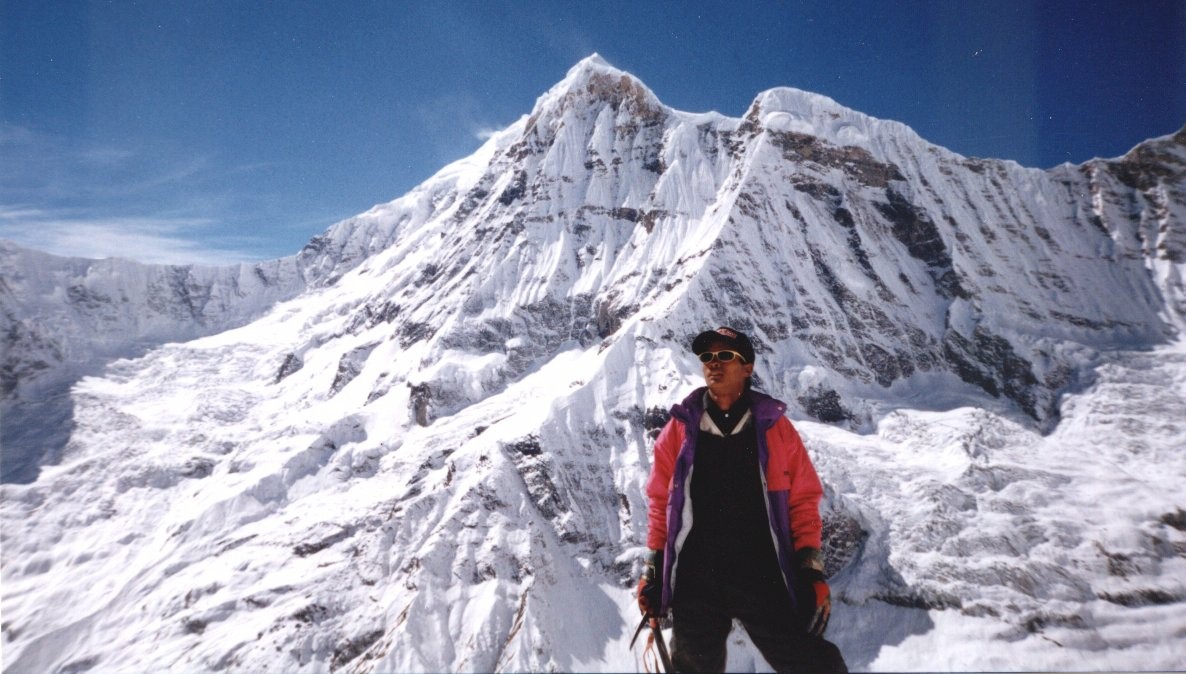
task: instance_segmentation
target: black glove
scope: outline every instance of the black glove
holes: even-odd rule
[[[814,636],[821,637],[826,630],[831,611],[830,589],[823,574],[823,560],[818,550],[813,548],[804,548],[796,552],[798,564],[796,571],[796,585],[800,616],[807,631]]]
[[[637,588],[637,598],[639,606],[643,614],[649,617],[659,617],[662,599],[662,584],[661,580],[663,569],[664,552],[660,550],[656,551],[652,550]]]

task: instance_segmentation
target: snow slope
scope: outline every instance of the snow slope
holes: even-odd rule
[[[825,517],[836,612],[830,632],[856,670],[1180,669],[1186,666],[1176,645],[1186,631],[1186,501],[1182,498],[1186,357],[1182,342],[1186,135],[1151,140],[1119,159],[1038,172],[1005,162],[964,158],[927,143],[901,124],[869,118],[820,96],[785,88],[762,93],[742,119],[671,111],[634,78],[591,56],[540,98],[532,112],[403,198],[338,225],[309,246],[303,286],[290,297],[247,297],[239,326],[156,346],[73,385],[67,439],[32,484],[0,486],[4,671],[630,671],[641,665],[626,647],[638,614],[629,594],[645,551],[644,483],[653,439],[668,407],[700,382],[686,343],[701,328],[727,323],[746,329],[758,342],[760,387],[788,401],[826,487]],[[33,317],[47,290],[4,294],[6,313]],[[739,633],[730,669],[766,668]],[[55,429],[28,422],[27,435],[51,438]]]

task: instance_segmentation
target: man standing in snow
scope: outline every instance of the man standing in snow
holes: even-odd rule
[[[699,357],[707,386],[695,390],[678,406],[656,441],[652,473],[648,481],[650,559],[638,590],[638,601],[645,615],[664,616],[670,608],[673,619],[673,666],[680,672],[723,672],[726,665],[726,639],[736,617],[771,666],[778,672],[847,672],[838,648],[822,638],[832,608],[820,550],[822,524],[818,509],[823,489],[799,436],[784,414],[787,405],[750,388],[755,356],[750,338],[735,329],[724,327],[697,335],[691,349]]]

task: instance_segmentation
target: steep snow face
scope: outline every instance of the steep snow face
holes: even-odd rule
[[[629,590],[645,552],[645,482],[652,442],[670,406],[700,382],[686,343],[698,330],[726,323],[748,330],[758,344],[760,386],[791,403],[797,422],[826,485],[826,538],[837,606],[832,633],[855,669],[1082,669],[1183,666],[1172,640],[1185,628],[1182,420],[1186,414],[1186,360],[1174,333],[1182,326],[1186,136],[1150,141],[1123,158],[1045,172],[959,156],[926,143],[900,124],[871,119],[818,96],[788,89],[762,93],[742,120],[670,111],[637,79],[590,57],[539,99],[531,113],[409,194],[331,228],[296,259],[304,289],[290,297],[245,294],[240,326],[122,360],[73,386],[66,439],[36,482],[0,491],[5,667],[14,671],[213,669],[279,671],[630,670],[639,664],[626,647],[637,616]],[[739,636],[730,670],[765,666]],[[13,308],[54,290],[13,295]],[[50,427],[30,423],[32,437],[49,437]]]
[[[1009,398],[1034,420],[1050,420],[1057,392],[1071,380],[1084,362],[1080,347],[1103,348],[1158,342],[1174,330],[1164,313],[1166,295],[1181,292],[1172,270],[1160,282],[1146,267],[1156,258],[1175,266],[1174,253],[1154,251],[1148,244],[1148,220],[1180,238],[1184,171],[1183,136],[1161,141],[1161,178],[1142,192],[1098,181],[1113,168],[1104,163],[1053,175],[1002,162],[966,159],[921,142],[907,128],[840,110],[824,98],[786,90],[762,95],[751,108],[740,131],[750,139],[752,169],[744,178],[731,220],[737,229],[730,237],[753,259],[774,262],[774,269],[752,266],[727,305],[738,305],[763,278],[783,284],[785,291],[760,292],[741,314],[764,317],[756,327],[770,341],[787,341],[794,351],[805,342],[813,353],[807,364],[824,364],[843,381],[824,386],[871,399],[879,396],[863,383],[889,388],[920,373],[949,372],[995,396]],[[780,310],[771,311],[767,296],[786,298]],[[848,139],[853,144],[833,145],[825,138]],[[1128,215],[1113,206],[1124,202]]]

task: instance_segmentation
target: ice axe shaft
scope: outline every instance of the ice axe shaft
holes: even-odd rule
[[[639,636],[648,623],[648,617],[644,614],[635,632],[629,645],[629,649],[633,649],[636,642]]]

